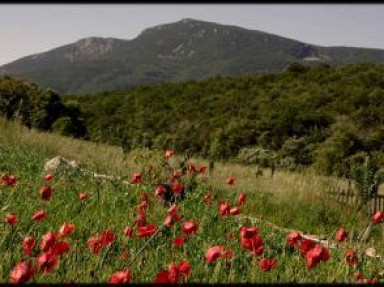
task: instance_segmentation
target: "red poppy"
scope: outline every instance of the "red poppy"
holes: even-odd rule
[[[233,185],[235,182],[235,178],[232,176],[230,176],[226,181],[228,185]]]
[[[24,255],[29,255],[31,254],[33,249],[35,245],[35,239],[32,237],[28,236],[23,239],[23,242],[22,244]]]
[[[144,193],[140,194],[140,199],[143,201],[147,201],[148,199],[148,194],[147,193]]]
[[[286,238],[286,240],[288,244],[290,247],[294,247],[297,246],[302,238],[301,234],[298,232],[291,232]]]
[[[105,246],[111,245],[116,239],[116,236],[113,230],[107,229],[108,230],[104,230],[99,237],[99,240],[102,245]]]
[[[144,226],[146,225],[147,221],[147,219],[145,215],[141,213],[139,213],[134,222],[134,223],[137,227]]]
[[[68,243],[65,241],[59,241],[61,242],[56,242],[52,247],[52,253],[53,253],[58,256],[60,256],[65,253],[68,253],[70,251],[70,247]]]
[[[67,237],[71,235],[74,231],[75,229],[75,225],[71,223],[64,223],[61,227],[58,233],[58,236],[61,237]]]
[[[10,282],[13,283],[24,283],[29,281],[33,276],[35,271],[32,262],[22,261],[15,266],[10,273]]]
[[[133,173],[132,180],[131,178],[131,183],[142,183],[142,174],[140,172],[137,172]]]
[[[183,175],[183,172],[178,170],[175,170],[172,175],[174,179],[178,179],[179,178]]]
[[[89,194],[86,192],[80,192],[79,194],[79,198],[81,202],[82,202],[88,199],[89,198]]]
[[[227,257],[231,256],[231,252],[224,247],[219,245],[215,245],[217,246],[213,246],[208,249],[205,254],[205,258],[208,263],[212,263],[216,261],[218,258],[223,257]]]
[[[354,276],[358,281],[358,279],[362,279],[364,276],[364,274],[359,272],[356,272],[354,275]]]
[[[139,232],[138,230],[137,236],[142,238],[146,237],[151,236],[156,233],[157,229],[155,225],[151,224],[148,224],[150,225],[139,227],[138,228]]]
[[[109,283],[129,283],[131,280],[131,275],[129,270],[127,268],[126,270],[117,272],[110,276]]]
[[[88,239],[87,243],[93,254],[98,254],[100,251],[102,247],[102,245],[98,236],[93,236]]]
[[[53,175],[49,173],[44,176],[44,180],[49,181],[51,181],[53,179]]]
[[[37,265],[40,271],[44,274],[50,273],[54,271],[54,269],[58,264],[58,255],[55,254],[55,253],[48,251],[37,257]]]
[[[240,214],[240,210],[239,207],[235,207],[231,208],[229,212],[231,216],[232,215],[233,216],[238,215]]]
[[[207,204],[211,203],[211,194],[210,193],[206,193],[204,196],[204,203]]]
[[[145,212],[145,211],[148,207],[148,205],[147,201],[143,201],[138,205],[137,206],[138,212],[141,213]]]
[[[34,221],[41,221],[45,219],[46,219],[47,216],[45,210],[40,210],[36,212],[35,212],[32,217],[31,219]]]
[[[181,218],[178,213],[178,208],[176,204],[173,204],[168,211],[166,217],[164,221],[164,224],[169,227],[170,227],[176,222],[182,221],[181,220]]]
[[[384,212],[380,211],[378,211],[373,215],[372,220],[374,224],[377,224],[383,222],[384,218]]]
[[[168,276],[171,284],[172,283],[177,283],[179,281],[180,275],[179,268],[178,264],[174,263],[171,263],[168,268]]]
[[[0,186],[5,185],[7,185],[11,187],[15,187],[18,183],[18,181],[16,177],[17,176],[11,175],[2,175],[4,176],[0,177]]]
[[[329,259],[329,253],[327,249],[320,245],[317,245],[311,249],[307,252],[305,256],[308,269],[310,269],[316,266],[316,264],[320,262],[321,261],[328,261]]]
[[[40,244],[40,248],[43,252],[47,252],[54,244],[56,241],[56,236],[55,234],[51,232],[47,232],[46,234],[42,236],[42,239]]]
[[[188,220],[190,221],[185,222],[182,227],[182,232],[184,232],[186,234],[192,234],[196,233],[198,228],[198,224],[194,221],[192,220]]]
[[[336,235],[336,237],[337,241],[342,242],[346,239],[348,235],[342,227],[341,229],[339,229]]]
[[[315,246],[315,242],[311,241],[313,240],[307,239],[303,241],[302,241],[300,245],[300,251],[304,254],[305,254]]]
[[[268,271],[277,267],[277,261],[274,259],[263,259],[259,261],[259,266],[262,271]]]
[[[179,247],[183,245],[187,240],[187,238],[182,236],[178,236],[180,237],[176,237],[173,241],[173,246],[175,247]]]
[[[256,235],[248,239],[243,237],[242,239],[241,237],[241,246],[246,249],[250,250],[251,253],[258,256],[262,254],[264,250],[263,242],[262,238]]]
[[[184,188],[183,184],[182,184],[178,182],[174,182],[172,185],[172,191],[174,194],[178,194],[182,193]]]
[[[349,250],[348,249],[345,253],[345,257],[347,265],[352,266],[357,265],[359,261],[359,259],[355,251]]]
[[[251,238],[257,235],[258,235],[259,229],[255,227],[242,227],[240,230],[240,238],[250,239]]]
[[[125,236],[125,237],[129,238],[133,237],[133,228],[131,226],[127,226],[124,230],[123,233]]]
[[[163,270],[158,272],[155,279],[155,283],[172,283],[169,278],[169,271],[165,270]]]
[[[166,150],[165,155],[166,158],[172,158],[170,157],[174,156],[174,154],[175,154],[173,150]]]
[[[244,204],[246,200],[246,195],[244,193],[240,192],[240,194],[238,196],[238,203],[240,206]]]
[[[163,186],[158,186],[155,190],[155,195],[159,197],[160,197],[167,191],[165,187]]]
[[[205,174],[207,167],[205,166],[201,166],[199,170],[199,171],[201,174]]]
[[[188,164],[188,168],[187,168],[189,172],[196,172],[196,167],[192,164]]]
[[[219,214],[222,216],[228,215],[230,211],[230,205],[226,202],[222,202],[221,204],[220,202],[219,209]]]
[[[13,225],[17,224],[19,220],[18,217],[14,214],[7,214],[5,220],[5,222],[11,225]]]
[[[46,186],[44,184],[40,190],[40,195],[43,200],[49,200],[51,198],[52,194],[52,188],[50,186]]]

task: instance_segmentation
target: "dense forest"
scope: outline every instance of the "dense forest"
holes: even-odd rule
[[[0,113],[7,118],[19,118],[22,123],[30,127],[57,132],[70,136],[121,146],[127,151],[137,147],[160,149],[169,148],[214,159],[236,158],[244,162],[278,166],[291,169],[299,169],[310,165],[327,174],[347,175],[349,168],[354,161],[360,161],[368,155],[380,164],[384,162],[381,152],[384,147],[384,64],[357,64],[334,68],[327,65],[309,68],[294,62],[285,72],[274,74],[260,74],[244,77],[217,77],[199,81],[145,85],[122,90],[91,94],[59,96],[50,91],[43,91],[35,85],[8,78],[0,78]]]

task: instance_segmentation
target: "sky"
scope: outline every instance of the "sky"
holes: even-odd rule
[[[75,42],[80,39],[93,36],[127,39],[135,38],[143,29],[161,24],[178,21],[184,18],[191,18],[219,23],[239,26],[249,29],[258,30],[313,44],[325,46],[346,46],[376,48],[384,49],[384,39],[383,35],[384,21],[384,4],[207,4],[0,4],[0,65],[10,62],[22,57],[47,51],[59,46]]]

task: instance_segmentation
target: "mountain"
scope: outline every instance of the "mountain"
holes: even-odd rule
[[[217,76],[238,76],[262,72],[276,72],[281,71],[293,62],[313,64],[324,63],[332,65],[341,65],[350,63],[369,62],[373,63],[384,62],[384,50],[376,49],[341,47],[324,47],[309,44],[255,30],[250,30],[238,27],[196,20],[187,18],[177,22],[161,25],[146,29],[137,37],[131,40],[91,37],[42,53],[22,58],[0,67],[0,75],[9,75],[35,82],[43,87],[52,89],[60,93],[85,93],[125,88],[136,85],[165,82],[173,82]]]

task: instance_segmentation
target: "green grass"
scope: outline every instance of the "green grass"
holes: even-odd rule
[[[24,258],[21,247],[24,236],[34,236],[39,243],[42,235],[49,231],[56,232],[64,222],[75,223],[76,230],[67,240],[72,250],[61,257],[59,266],[52,274],[44,275],[37,272],[31,282],[48,283],[64,282],[91,283],[107,282],[114,272],[129,268],[135,282],[153,282],[158,271],[166,269],[171,262],[190,261],[193,270],[187,282],[221,283],[226,282],[354,282],[353,274],[357,271],[364,272],[365,278],[378,277],[384,260],[373,260],[362,255],[366,247],[350,241],[341,244],[338,250],[330,250],[331,259],[308,271],[304,259],[295,252],[288,249],[285,240],[287,233],[274,229],[262,222],[253,223],[248,220],[235,217],[221,218],[218,214],[218,201],[224,198],[235,204],[240,185],[248,178],[239,178],[233,187],[221,186],[220,164],[215,175],[202,177],[198,176],[199,185],[185,200],[178,203],[182,220],[195,219],[199,224],[199,230],[182,248],[176,249],[171,246],[174,237],[181,235],[179,222],[171,228],[165,227],[137,257],[135,261],[130,262],[147,240],[135,237],[128,239],[123,236],[123,228],[132,224],[137,215],[136,206],[140,202],[139,195],[145,192],[149,194],[150,210],[146,211],[148,222],[161,226],[167,210],[154,196],[154,187],[146,183],[126,186],[112,182],[98,183],[90,177],[80,172],[57,171],[54,175],[52,200],[41,201],[38,192],[44,182],[42,165],[46,160],[58,154],[60,143],[47,149],[39,145],[25,144],[27,136],[13,127],[13,133],[3,125],[0,134],[0,173],[11,173],[17,176],[19,183],[15,188],[0,186],[0,217],[4,218],[8,212],[17,214],[20,222],[13,228],[6,224],[0,227],[0,253],[3,257],[0,263],[0,282],[8,282],[11,269]],[[249,187],[246,191],[248,201],[241,209],[243,214],[266,220],[280,226],[295,229],[314,234],[323,234],[334,237],[335,232],[341,227],[347,230],[353,230],[354,238],[366,226],[370,219],[357,212],[333,203],[319,195],[304,198],[302,193],[292,191],[289,196]],[[253,224],[258,227],[265,244],[265,251],[261,257],[278,259],[278,267],[268,272],[260,271],[258,264],[260,257],[252,257],[248,251],[241,248],[239,241],[239,227]],[[97,234],[106,229],[113,229],[118,239],[108,248],[103,249],[99,255],[92,254],[86,243],[89,237]],[[210,266],[204,260],[205,251],[211,246],[217,244],[225,246],[234,252],[232,259],[220,259]],[[359,251],[360,263],[356,268],[347,266],[344,261],[344,252],[347,247]],[[47,220],[36,223],[31,220],[32,213],[44,208],[48,215]],[[140,171],[143,166],[131,159],[129,168],[120,171],[122,175],[131,176],[131,171]],[[78,193],[86,190],[92,195],[85,205],[79,202]],[[142,151],[142,157],[156,164],[156,153]],[[203,195],[209,191],[214,197],[211,205],[203,204]],[[99,160],[96,153],[92,165],[90,157],[87,167],[92,167]],[[380,228],[375,226],[374,234],[378,240],[381,236]],[[127,251],[132,255],[122,260],[121,255]],[[113,166],[113,162],[104,162],[105,166]],[[29,133],[30,144],[35,134]],[[82,143],[85,149],[90,147],[86,143]],[[48,142],[51,135],[44,135]],[[63,142],[72,140],[62,138]],[[41,139],[45,137],[36,133]],[[376,247],[380,251],[380,243]],[[234,173],[237,167],[233,166]]]

